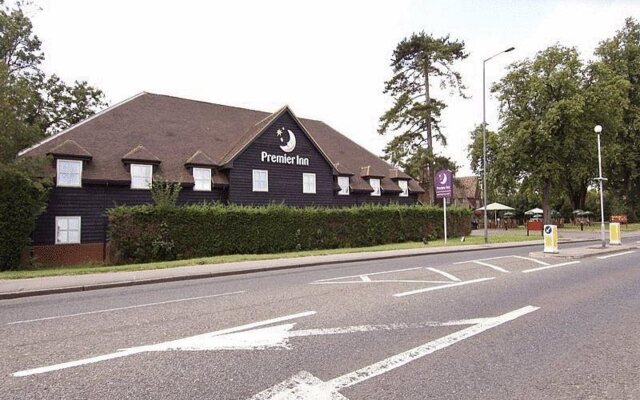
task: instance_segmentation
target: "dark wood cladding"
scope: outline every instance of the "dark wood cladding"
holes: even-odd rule
[[[367,193],[355,193],[348,195],[339,195],[334,191],[335,181],[332,168],[289,113],[285,113],[275,121],[249,146],[235,160],[229,174],[230,185],[228,202],[240,204],[258,204],[282,203],[294,206],[347,206],[370,203],[379,204],[414,204],[417,200],[416,196],[400,197],[397,193],[372,196]],[[279,147],[284,144],[276,134],[277,130],[282,127],[295,133],[297,142],[296,147],[289,155],[309,158],[309,166],[278,164],[261,161],[261,153],[265,150],[268,154],[279,155],[285,154]],[[269,171],[269,192],[253,192],[253,178],[252,174],[254,169]],[[303,194],[303,173],[316,173],[316,194]],[[283,136],[286,143],[289,136],[286,132]]]
[[[55,216],[81,216],[81,243],[100,243],[105,241],[106,235],[107,220],[105,211],[109,208],[119,205],[132,205],[152,203],[150,190],[133,190],[128,186],[84,184],[82,188],[52,187],[50,194],[47,209],[38,219],[35,230],[32,235],[33,245],[48,245],[55,244]],[[200,191],[195,191],[190,187],[184,187],[180,194],[178,204],[185,204],[224,201],[225,195],[222,190],[215,189],[210,192]]]
[[[258,204],[281,203],[296,206],[305,206],[316,205],[329,206],[334,204],[334,180],[332,168],[298,125],[289,113],[285,113],[275,121],[250,145],[233,161],[233,166],[229,174],[229,202],[241,204]],[[261,155],[263,151],[273,155],[284,155],[304,157],[309,159],[309,166],[261,162]],[[252,173],[253,169],[268,170],[268,192],[253,192],[253,177]],[[282,127],[293,132],[296,138],[296,148],[290,153],[286,153],[279,148],[289,139],[289,134],[284,131],[282,143],[276,133]],[[303,194],[303,173],[316,173],[316,194]]]

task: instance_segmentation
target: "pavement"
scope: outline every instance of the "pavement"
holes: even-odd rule
[[[511,248],[540,246],[540,242],[517,242],[480,245],[469,245],[454,247],[438,247],[383,251],[350,253],[319,256],[309,256],[293,258],[198,265],[150,270],[101,273],[37,278],[0,280],[0,300],[5,299],[113,288],[186,280],[202,279],[232,275],[334,264],[421,256],[433,254],[445,254],[460,252],[484,251],[499,248]],[[595,241],[593,233],[574,231],[563,232],[561,243],[586,243]],[[580,258],[592,253],[598,255],[597,253],[584,249],[571,249],[572,258]],[[492,231],[490,237],[502,234],[502,230]],[[483,230],[475,230],[471,235],[483,235]],[[546,256],[536,253],[532,253],[534,257],[542,257]],[[627,246],[614,251],[626,251]],[[635,243],[634,235],[629,240]],[[526,234],[525,231],[511,231]]]
[[[638,265],[640,249],[575,260],[537,259],[529,257],[530,247],[512,247],[329,264],[148,285],[0,300],[0,398],[4,400],[59,399],[218,399],[222,400],[365,399],[439,400],[476,399],[640,399],[640,269]],[[560,250],[595,245],[591,243],[565,243]]]

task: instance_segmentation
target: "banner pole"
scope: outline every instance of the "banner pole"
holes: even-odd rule
[[[444,213],[444,240],[445,246],[447,243],[447,198],[445,197],[443,197]]]

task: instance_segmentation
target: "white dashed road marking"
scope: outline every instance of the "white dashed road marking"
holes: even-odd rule
[[[508,273],[511,272],[507,270],[498,266],[492,264],[477,260],[475,260],[470,262],[491,268],[497,271],[504,273]]]
[[[607,259],[613,257],[625,255],[631,254],[636,252],[633,250],[631,251],[629,251],[618,253],[602,256],[596,257],[599,259]]]
[[[114,308],[71,314],[55,316],[26,320],[16,321],[7,323],[7,325],[11,325],[29,323],[41,321],[50,320],[96,314],[117,311],[153,306],[183,302],[225,296],[229,295],[245,293],[245,291],[235,291],[237,292],[232,292],[210,295],[179,299],[136,305]]]
[[[535,259],[530,257],[518,256],[517,255],[512,257],[516,258],[529,261],[545,266],[550,265],[550,264],[540,260]]]
[[[576,264],[580,263],[580,261],[570,261],[572,262],[568,262],[556,264],[551,264],[546,266],[525,270],[521,272],[525,273],[528,273],[535,272],[543,270],[555,268],[564,266]]]
[[[433,272],[441,275],[451,280],[456,282],[460,282],[461,280],[455,276],[447,272],[434,268],[430,267],[426,267],[426,269]]]
[[[446,284],[444,285],[419,289],[414,290],[405,292],[398,293],[393,295],[395,297],[402,297],[421,293],[443,289],[470,284],[477,283],[490,280],[495,279],[493,276],[488,278],[483,278],[467,281]]]

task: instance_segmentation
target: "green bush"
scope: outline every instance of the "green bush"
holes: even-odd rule
[[[45,210],[47,191],[43,183],[31,179],[28,174],[13,166],[0,165],[0,270],[9,270],[19,265],[22,252],[30,243],[30,235],[34,229],[37,216]]]
[[[117,263],[128,262],[144,262],[228,254],[271,253],[317,249],[355,247],[411,241],[426,241],[443,237],[443,213],[441,208],[420,206],[390,205],[368,205],[349,208],[321,208],[317,207],[297,208],[280,205],[258,207],[212,204],[202,204],[170,208],[157,207],[150,205],[116,207],[109,210],[109,235],[113,261]],[[453,208],[448,210],[448,233],[452,236],[468,235],[470,231],[470,210]]]

